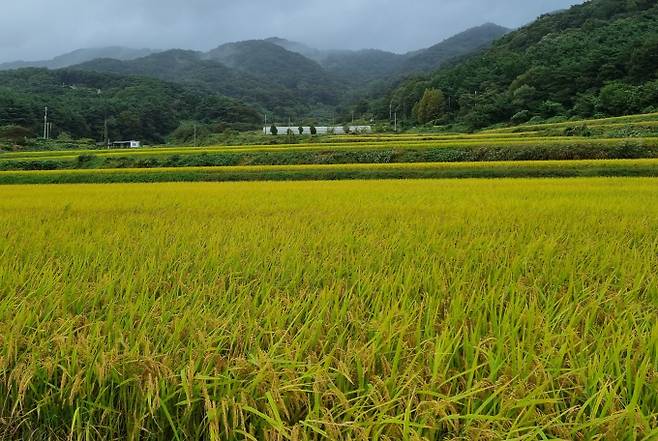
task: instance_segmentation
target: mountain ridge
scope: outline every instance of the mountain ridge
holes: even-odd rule
[[[0,63],[0,71],[31,67],[36,68],[61,69],[95,59],[104,58],[109,58],[126,61],[144,57],[159,52],[151,49],[138,49],[121,46],[108,46],[106,47],[84,48],[77,49],[54,57],[48,60],[28,61],[20,60]]]
[[[506,33],[507,29],[492,24],[467,30],[429,48],[403,55],[372,49],[356,51],[342,50],[320,51],[304,44],[275,37],[263,40],[248,40],[223,44],[206,52],[175,49],[159,52],[131,60],[112,60],[105,58],[88,61],[71,67],[80,70],[152,77],[168,81],[205,88],[212,92],[241,100],[248,104],[279,115],[295,115],[321,112],[325,115],[334,111],[337,106],[348,105],[354,96],[360,95],[373,84],[424,70],[423,63],[431,66],[440,65],[453,56],[464,55],[481,48],[483,44],[490,43],[497,37]],[[497,32],[481,30],[494,25]]]

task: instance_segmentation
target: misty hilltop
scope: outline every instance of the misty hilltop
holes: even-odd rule
[[[161,49],[178,48],[206,52],[221,43],[278,37],[324,51],[331,49],[374,49],[400,54],[430,46],[464,30],[488,22],[515,29],[529,23],[544,13],[569,7],[584,0],[544,0],[540,2],[523,0],[415,0],[402,5],[380,0],[335,0],[331,2],[285,0],[273,6],[263,0],[240,2],[197,0],[147,0],[143,1],[125,0],[63,0],[59,2],[40,0],[22,0],[18,2],[4,2],[0,22],[0,63],[18,60],[45,60],[78,48],[100,48],[108,46]],[[302,54],[317,61],[310,52]]]
[[[54,69],[64,68],[96,59],[103,58],[109,58],[124,61],[132,60],[150,55],[157,51],[149,49],[136,49],[118,46],[109,46],[111,47],[93,48],[84,48],[60,55],[49,60],[31,61],[17,61],[0,63],[0,70],[7,70],[32,67]]]
[[[209,92],[240,100],[257,108],[279,114],[292,114],[313,112],[347,103],[353,96],[362,94],[380,81],[389,84],[410,74],[428,72],[455,58],[486,48],[498,38],[509,32],[507,28],[490,23],[463,32],[431,47],[403,54],[374,50],[319,50],[303,43],[277,38],[245,41],[223,44],[207,52],[175,49],[161,51],[141,50],[114,47],[99,49],[83,49],[45,61],[29,63],[11,63],[0,66],[4,70],[27,67],[66,68],[102,73],[142,76],[204,89]]]

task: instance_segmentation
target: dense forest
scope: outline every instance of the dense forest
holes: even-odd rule
[[[241,51],[234,51],[230,57],[225,53],[212,52],[208,54],[193,51],[171,50],[151,55],[140,59],[125,61],[110,59],[98,59],[71,67],[78,70],[126,75],[136,75],[159,79],[184,85],[213,94],[219,94],[240,100],[249,105],[283,116],[308,113],[310,109],[327,108],[336,104],[336,85],[331,83],[326,77],[318,77],[319,65],[297,54],[290,53],[275,45],[262,42],[262,44],[249,44],[247,49],[240,45]],[[241,61],[240,68],[235,67],[236,59]],[[314,94],[307,94],[310,87],[314,87]],[[305,63],[299,64],[301,58]],[[270,76],[263,72],[271,72]]]
[[[459,123],[473,130],[499,123],[517,123],[561,117],[613,116],[658,110],[658,7],[654,0],[594,0],[562,12],[542,16],[537,21],[500,39],[489,49],[479,54],[454,62],[451,66],[404,81],[384,98],[370,100],[370,109],[380,118],[388,118],[390,102],[401,117],[415,123]],[[428,115],[426,104],[420,105],[428,90],[433,92],[434,106]]]
[[[213,124],[219,127],[254,128],[260,123],[260,114],[237,101],[214,94],[202,93],[196,90],[150,78],[130,77],[71,70],[50,70],[33,68],[14,71],[0,72],[0,126],[5,138],[11,138],[18,142],[26,136],[33,137],[40,133],[43,127],[44,105],[49,107],[49,120],[53,125],[52,136],[65,138],[87,138],[97,141],[103,141],[106,122],[108,139],[139,139],[148,142],[161,142],[184,121],[190,120]]]

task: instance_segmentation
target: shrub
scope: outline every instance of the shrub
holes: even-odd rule
[[[0,140],[4,140],[14,144],[25,145],[25,139],[33,136],[32,132],[28,129],[24,127],[17,125],[8,125],[4,126],[0,126]]]
[[[531,114],[529,110],[522,110],[514,115],[511,119],[512,124],[522,124],[526,122],[531,118]]]

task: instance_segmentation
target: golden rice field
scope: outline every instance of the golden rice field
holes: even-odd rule
[[[338,180],[349,179],[413,179],[470,178],[589,177],[658,177],[658,159],[623,160],[523,161],[416,163],[355,164],[298,165],[258,166],[186,167],[152,168],[88,169],[19,171],[0,171],[0,184],[52,184],[97,183],[198,182],[252,181]]]
[[[374,181],[0,186],[0,440],[47,440],[631,440],[658,440],[658,182],[655,178],[594,178],[590,179]]]

